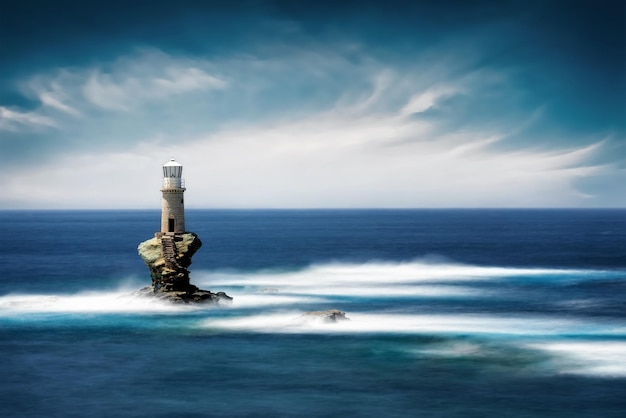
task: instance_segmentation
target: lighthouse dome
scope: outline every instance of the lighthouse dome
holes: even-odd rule
[[[163,165],[163,173],[165,178],[181,178],[182,174],[182,164],[179,163],[173,159],[171,159],[171,160]]]

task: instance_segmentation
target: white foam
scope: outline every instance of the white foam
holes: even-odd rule
[[[485,356],[487,352],[481,344],[467,341],[458,341],[454,342],[449,342],[437,344],[433,346],[429,345],[429,348],[417,347],[410,350],[413,353],[420,355],[426,355],[432,357],[445,357],[449,358],[454,357],[480,357]]]
[[[366,287],[356,286],[325,286],[321,287],[305,286],[282,286],[271,293],[256,292],[252,295],[235,291],[228,293],[235,298],[235,305],[238,300],[245,299],[246,303],[254,301],[260,306],[268,306],[278,304],[283,304],[303,302],[322,302],[328,300],[328,297],[370,297],[379,299],[390,298],[431,297],[484,297],[492,293],[467,287],[436,285],[393,286],[371,285]]]
[[[334,285],[322,287],[317,287],[301,286],[296,288],[292,287],[282,288],[282,292],[304,292],[314,295],[345,296],[378,297],[376,298],[401,297],[469,297],[486,296],[486,292],[467,287],[438,285],[404,285],[386,286],[373,284],[366,287],[360,286],[340,286]]]
[[[309,303],[324,303],[328,301],[325,299],[316,297],[300,296],[269,294],[241,294],[233,293],[229,295],[234,297],[232,306],[236,308],[240,307],[244,308],[257,307],[271,307]]]
[[[414,261],[416,262],[396,263],[335,264],[316,265],[300,271],[279,273],[271,271],[256,273],[231,273],[219,272],[196,274],[195,277],[200,277],[200,284],[209,284],[214,287],[224,286],[241,285],[278,288],[295,285],[310,288],[317,288],[333,286],[364,286],[376,284],[394,285],[399,284],[442,284],[463,281],[480,281],[515,276],[536,276],[543,275],[580,274],[579,270],[509,268],[499,267],[485,267],[456,264],[437,264]]]
[[[604,377],[626,377],[626,341],[596,341],[574,342],[569,341],[567,342],[547,342],[543,343],[529,344],[528,347],[546,351],[553,355],[560,356],[556,364],[560,373],[569,374],[601,376]]]
[[[201,323],[201,327],[216,328],[227,330],[245,330],[254,332],[297,333],[320,332],[359,333],[392,333],[478,335],[543,336],[556,336],[564,334],[591,335],[604,334],[626,335],[626,326],[613,326],[581,321],[558,319],[548,319],[544,317],[507,317],[488,315],[436,315],[376,314],[356,312],[347,314],[350,320],[327,324],[303,324],[293,320],[301,316],[304,311],[286,311],[229,318],[208,318]]]
[[[247,291],[254,291],[266,288],[274,289],[278,294],[316,297],[372,297],[377,299],[415,297],[469,297],[474,298],[489,297],[498,293],[497,289],[478,288],[473,283],[515,276],[570,275],[580,274],[579,270],[505,268],[501,267],[485,267],[448,263],[435,263],[420,261],[398,263],[374,262],[360,264],[334,263],[312,266],[299,271],[286,272],[266,271],[250,273],[216,272],[195,274],[194,276],[201,286],[216,289],[232,286],[244,286]],[[259,298],[257,306],[264,306],[263,301]],[[241,297],[234,293],[235,299]],[[267,305],[273,305],[268,300]]]
[[[190,309],[185,305],[176,305],[150,298],[133,296],[127,292],[117,291],[113,292],[87,292],[65,295],[6,295],[0,297],[0,316],[13,315],[27,313],[115,313],[170,312],[179,312],[183,309]]]

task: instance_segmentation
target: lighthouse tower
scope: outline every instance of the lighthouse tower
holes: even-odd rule
[[[163,165],[163,182],[161,190],[162,194],[162,204],[161,233],[168,233],[173,234],[185,232],[184,205],[184,193],[186,189],[184,186],[184,179],[182,179],[182,165],[173,159]]]

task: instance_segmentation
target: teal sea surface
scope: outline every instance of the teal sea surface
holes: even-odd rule
[[[0,377],[0,417],[418,417],[623,417],[626,410],[626,210],[188,210],[186,225],[204,241],[190,268],[192,282],[202,288],[226,292],[235,299],[231,306],[170,305],[133,296],[134,291],[150,283],[149,272],[137,253],[137,244],[152,237],[160,224],[158,211],[0,211]],[[344,310],[349,320],[329,324],[302,316],[307,312],[328,309]]]

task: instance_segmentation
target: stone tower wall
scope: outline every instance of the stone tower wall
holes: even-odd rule
[[[185,233],[184,204],[184,188],[166,188],[162,189],[162,209],[161,232],[166,232]],[[170,231],[170,219],[174,219],[174,230]]]

